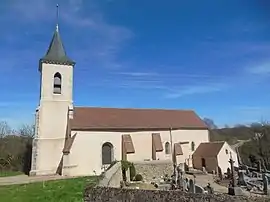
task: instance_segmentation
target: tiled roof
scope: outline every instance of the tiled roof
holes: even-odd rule
[[[220,151],[225,142],[209,142],[205,143],[201,143],[198,147],[193,154],[194,157],[216,157]]]
[[[175,110],[153,109],[138,109],[116,108],[110,108],[88,107],[75,107],[73,120],[71,120],[72,128],[74,130],[90,130],[99,129],[103,130],[110,129],[171,129],[185,128],[200,129],[207,129],[207,126],[205,124],[194,111],[188,110]]]
[[[58,26],[57,26],[52,39],[49,47],[46,54],[42,59],[41,57],[41,62],[47,63],[58,64],[64,64],[73,65],[76,63],[73,61],[67,56],[62,42],[58,28]]]

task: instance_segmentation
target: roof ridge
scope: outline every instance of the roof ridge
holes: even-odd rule
[[[203,144],[212,144],[221,143],[225,143],[227,141],[212,141],[210,142],[203,142]]]
[[[100,109],[111,109],[128,110],[152,110],[169,111],[182,111],[195,112],[194,110],[190,109],[178,109],[162,108],[144,108],[122,107],[110,107],[94,106],[74,106],[74,108],[88,108],[95,109],[93,108]]]

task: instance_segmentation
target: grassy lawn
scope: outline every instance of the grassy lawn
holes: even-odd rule
[[[17,171],[0,171],[0,177],[5,177],[12,176],[21,175],[24,173]]]
[[[83,178],[68,179],[43,182],[40,182],[22,185],[16,185],[0,186],[0,201],[3,202],[79,202],[83,202],[83,192],[86,185],[91,184],[93,185],[97,183],[99,179],[98,177],[81,177]]]

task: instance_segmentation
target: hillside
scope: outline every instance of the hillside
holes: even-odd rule
[[[230,144],[234,144],[238,141],[236,140],[246,140],[251,138],[254,137],[254,129],[250,127],[242,126],[238,127],[230,128],[214,129],[210,130],[210,141],[226,141]]]
[[[210,130],[210,141],[227,141],[230,145],[235,144],[239,140],[246,140],[250,139],[252,141],[246,142],[243,146],[239,148],[239,150],[243,163],[249,165],[253,165],[256,161],[261,160],[264,165],[269,169],[270,169],[270,125],[258,126],[245,127],[247,126],[242,126],[231,128],[214,129]],[[255,138],[257,133],[261,137]]]

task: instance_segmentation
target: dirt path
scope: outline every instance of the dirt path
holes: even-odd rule
[[[4,177],[0,177],[0,186],[4,185],[21,184],[26,184],[36,182],[48,181],[52,180],[65,179],[72,178],[70,177],[66,177],[57,175],[49,176],[34,176],[20,175],[16,175],[18,176]]]
[[[212,187],[213,187],[215,193],[216,192],[223,193],[227,194],[228,192],[228,188],[224,186],[222,186],[214,182],[213,176],[209,174],[210,175],[197,175],[196,178],[196,184],[200,185],[201,187],[205,187],[209,182]],[[249,194],[250,196],[250,193],[244,190],[243,189],[243,194],[248,196]]]
[[[213,188],[215,192],[223,193],[227,193],[228,191],[227,187],[223,186],[220,185],[215,183],[212,175],[196,175],[196,180],[195,178],[196,184],[197,184],[201,186],[202,187],[206,187],[209,182],[210,184]]]

